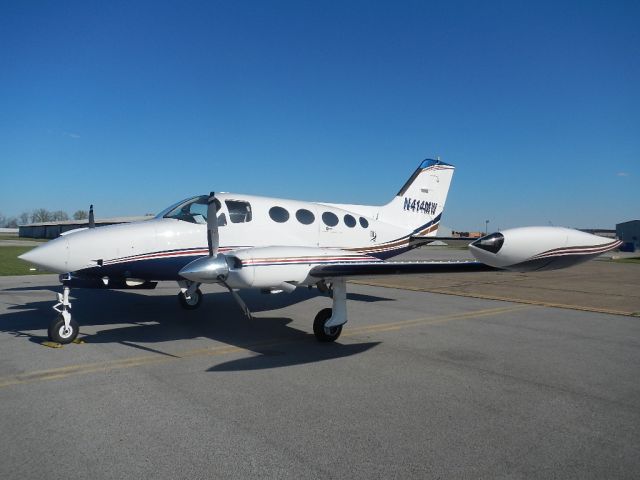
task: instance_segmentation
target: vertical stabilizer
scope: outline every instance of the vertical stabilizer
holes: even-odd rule
[[[446,200],[454,170],[454,166],[443,162],[439,160],[427,159],[420,164],[413,174],[400,190],[394,199],[380,210],[379,220],[413,230],[413,236],[436,236],[437,230]]]

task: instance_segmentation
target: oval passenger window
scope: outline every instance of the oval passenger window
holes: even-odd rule
[[[274,206],[269,211],[269,215],[272,220],[278,223],[283,223],[289,220],[289,212],[282,207]]]
[[[307,225],[311,224],[315,221],[315,217],[313,213],[310,211],[306,209],[299,209],[296,213],[296,217],[299,222],[305,225]]]
[[[324,223],[328,226],[332,227],[336,226],[339,222],[338,218],[334,213],[330,212],[324,212],[322,215],[322,219]]]
[[[352,215],[346,214],[344,217],[344,223],[348,226],[346,227],[352,228],[356,226],[356,221],[354,217]]]

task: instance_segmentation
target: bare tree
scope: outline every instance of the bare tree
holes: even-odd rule
[[[77,210],[73,215],[73,219],[78,220],[84,220],[88,218],[88,212],[84,210]]]
[[[52,216],[50,212],[44,208],[40,208],[35,210],[34,210],[31,215],[31,219],[32,223],[41,222],[47,222],[52,220]]]
[[[64,221],[69,220],[69,217],[67,213],[63,211],[59,210],[57,211],[56,211],[51,214],[53,222],[54,221]]]
[[[0,227],[3,227],[5,225],[6,219],[2,213],[0,213]]]
[[[17,228],[18,226],[18,222],[16,218],[14,217],[9,217],[5,222],[5,227],[8,228]]]
[[[29,223],[29,215],[27,212],[23,212],[19,215],[18,220],[19,224],[21,225],[25,225]]]

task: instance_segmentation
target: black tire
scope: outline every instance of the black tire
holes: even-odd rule
[[[325,308],[316,315],[313,326],[314,335],[319,342],[332,342],[338,339],[342,330],[342,325],[329,328],[325,328],[326,323],[332,315],[332,308]]]
[[[182,307],[187,310],[192,310],[196,309],[200,306],[202,301],[203,295],[199,288],[194,291],[194,292],[188,300],[183,292],[179,292],[178,295],[179,302]]]
[[[70,344],[77,336],[79,331],[79,327],[76,321],[72,319],[70,321],[69,330],[65,332],[64,318],[60,314],[50,325],[48,329],[48,336],[51,341],[63,344]]]

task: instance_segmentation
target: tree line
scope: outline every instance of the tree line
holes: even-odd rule
[[[69,214],[61,210],[54,211],[50,211],[44,208],[37,208],[30,213],[28,212],[23,212],[17,216],[5,217],[0,211],[0,228],[16,228],[20,225],[25,225],[31,223],[62,221],[70,220]],[[72,220],[86,220],[88,217],[88,212],[85,210],[77,210],[72,216]]]

